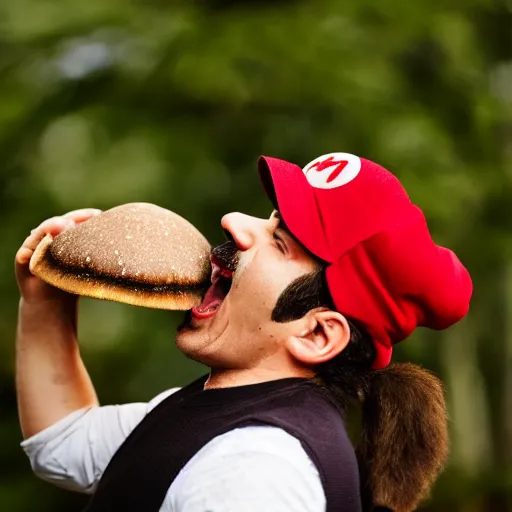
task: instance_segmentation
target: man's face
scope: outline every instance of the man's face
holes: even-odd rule
[[[184,324],[179,328],[176,339],[178,347],[188,356],[213,368],[249,369],[262,364],[276,366],[275,370],[279,371],[280,361],[286,361],[284,342],[289,336],[298,334],[299,325],[295,322],[278,323],[271,320],[272,311],[279,297],[289,284],[299,277],[318,268],[319,264],[292,236],[283,226],[278,213],[274,212],[269,219],[261,219],[237,213],[227,214],[220,223],[232,241],[213,251],[213,283],[201,305],[191,311]]]

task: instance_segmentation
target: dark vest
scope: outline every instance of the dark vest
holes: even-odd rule
[[[156,406],[133,431],[111,459],[86,510],[88,512],[110,512],[117,510],[136,512],[158,512],[170,486],[180,471],[193,456],[212,439],[236,428],[259,425],[279,427],[298,439],[318,470],[327,500],[326,512],[361,512],[358,468],[354,451],[347,434],[343,418],[318,385],[307,379],[291,378],[238,387],[206,390],[202,389],[207,377],[203,377],[173,394]]]

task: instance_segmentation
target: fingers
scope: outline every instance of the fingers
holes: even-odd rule
[[[54,217],[45,221],[41,225],[34,229],[31,233],[25,240],[15,256],[15,260],[17,264],[22,265],[28,264],[33,253],[40,241],[48,234],[50,234],[54,236],[63,231],[75,225],[71,220],[58,217]]]
[[[24,266],[29,264],[31,257],[34,251],[25,247],[21,247],[16,254],[15,259],[16,263]]]
[[[54,236],[83,222],[101,213],[101,210],[90,208],[71,211],[63,215],[50,218],[41,223],[37,228],[33,229],[15,255],[15,271],[17,280],[20,287],[30,278],[31,274],[29,265],[35,250],[43,238],[48,234]]]
[[[55,236],[64,230],[69,229],[75,226],[75,223],[70,219],[63,217],[53,217],[46,220],[36,228],[32,230],[30,235],[25,240],[21,246],[34,250],[42,239],[48,234]]]
[[[92,208],[87,208],[83,209],[80,209],[68,212],[61,217],[68,219],[70,219],[76,223],[80,223],[90,219],[92,217],[102,213],[102,211],[98,209]]]
[[[81,223],[100,213],[101,210],[90,208],[71,211],[61,216],[56,216],[44,221],[36,228],[31,231],[30,235],[26,238],[21,247],[16,255],[16,262],[23,265],[29,261],[33,252],[44,237],[48,234],[55,236],[62,232],[75,226],[76,224]]]
[[[77,224],[88,220],[92,217],[101,213],[101,210],[89,208],[71,211],[61,216],[56,216],[42,222],[38,227],[31,231],[31,233],[23,245],[27,247],[35,249],[35,247],[46,234],[50,234],[54,236],[65,230],[73,227]]]

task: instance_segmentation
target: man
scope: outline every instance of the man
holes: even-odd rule
[[[46,285],[30,274],[27,265],[36,246],[46,233],[56,234],[98,213],[85,209],[47,220],[32,232],[16,255],[16,270],[21,296],[17,342],[17,388],[24,447],[38,476],[63,487],[93,494],[88,511],[111,510],[201,512],[237,511],[356,512],[363,510],[412,511],[428,493],[448,454],[443,388],[435,377],[414,365],[389,365],[393,344],[406,338],[418,325],[442,330],[465,316],[472,291],[470,276],[453,253],[432,242],[422,212],[412,204],[396,177],[378,165],[349,153],[335,153],[319,157],[303,168],[275,158],[260,158],[259,171],[266,191],[276,209],[269,219],[257,219],[233,212],[220,221],[229,241],[212,252],[212,284],[201,305],[188,313],[175,338],[179,349],[187,356],[210,367],[209,375],[180,390],[168,390],[148,403],[100,407],[79,353],[76,332],[76,298]],[[363,429],[356,456],[345,430],[344,413],[349,402],[360,401],[363,409]]]

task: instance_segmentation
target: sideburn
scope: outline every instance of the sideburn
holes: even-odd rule
[[[325,277],[325,273],[321,268],[317,270],[299,277],[289,284],[279,297],[273,310],[271,316],[272,321],[283,323],[301,319],[309,310],[319,307],[327,307],[331,309],[335,309],[330,295]]]

